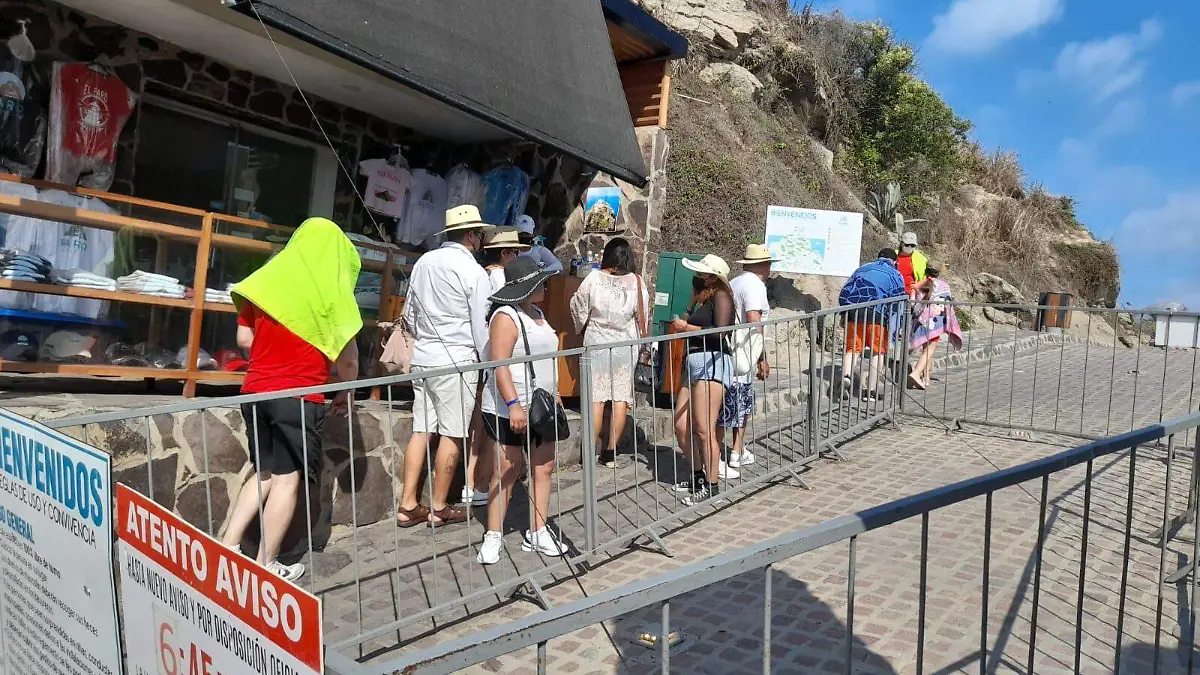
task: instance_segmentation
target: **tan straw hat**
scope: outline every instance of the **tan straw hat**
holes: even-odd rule
[[[717,276],[723,279],[727,279],[730,270],[728,264],[721,257],[711,254],[707,254],[699,261],[695,261],[688,259],[683,259],[681,262],[684,267],[694,272],[713,275]]]
[[[519,229],[511,227],[493,229],[485,238],[484,249],[497,249],[510,248],[524,250],[528,250],[530,246],[519,241]]]
[[[483,222],[477,207],[473,205],[462,205],[446,211],[446,224],[441,233],[467,229],[493,229],[493,226]]]
[[[746,248],[744,259],[737,261],[740,264],[745,265],[756,264],[766,262],[772,262],[770,263],[780,262],[781,259],[773,257],[765,244],[749,244]]]

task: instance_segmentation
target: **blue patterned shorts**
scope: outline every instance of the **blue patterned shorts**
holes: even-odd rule
[[[727,389],[722,407],[717,420],[717,426],[724,428],[744,428],[755,410],[756,394],[753,384],[734,383]]]

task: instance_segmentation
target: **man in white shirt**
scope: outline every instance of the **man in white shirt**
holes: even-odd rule
[[[466,204],[446,211],[445,244],[421,256],[412,269],[403,317],[413,337],[412,374],[480,362],[487,342],[487,314],[490,304],[491,285],[487,274],[474,257],[482,249],[485,231],[492,227],[482,222],[477,207]],[[446,501],[469,428],[479,377],[478,370],[414,379],[413,431],[404,454],[403,490],[397,516],[399,527],[408,527],[429,522],[434,527],[467,521],[467,511]],[[421,504],[417,493],[431,436],[440,436],[435,456],[434,479],[430,507]]]
[[[527,215],[522,215],[518,217],[515,225],[522,236],[522,243],[530,244],[530,249],[520,255],[524,257],[529,257],[537,261],[543,269],[563,272],[563,266],[561,262],[548,247],[543,244],[540,237],[534,237],[535,225],[533,218]]]
[[[755,374],[735,375],[726,393],[723,405],[717,421],[718,442],[723,444],[726,430],[733,430],[733,442],[728,461],[728,467],[735,469],[752,464],[755,460],[754,456],[744,448],[746,426],[755,409],[756,399],[753,381],[755,375],[762,381],[769,376],[770,369],[766,358],[764,345],[763,353],[759,354]],[[734,298],[736,324],[763,322],[768,318],[769,306],[765,281],[770,273],[771,263],[776,262],[765,245],[752,244],[747,246],[745,259],[737,261],[743,265],[744,272],[730,282]],[[753,329],[762,334],[762,328]]]

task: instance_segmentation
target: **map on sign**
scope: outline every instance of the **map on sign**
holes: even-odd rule
[[[772,267],[775,271],[785,273],[848,276],[858,267],[861,248],[863,214],[770,206],[767,213],[766,236],[765,242],[773,257],[781,260]]]

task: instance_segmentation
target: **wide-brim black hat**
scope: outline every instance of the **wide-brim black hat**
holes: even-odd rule
[[[506,283],[490,297],[491,301],[498,304],[513,305],[523,302],[547,281],[546,280],[558,272],[543,268],[535,259],[525,256],[520,256],[506,264],[504,268]]]

